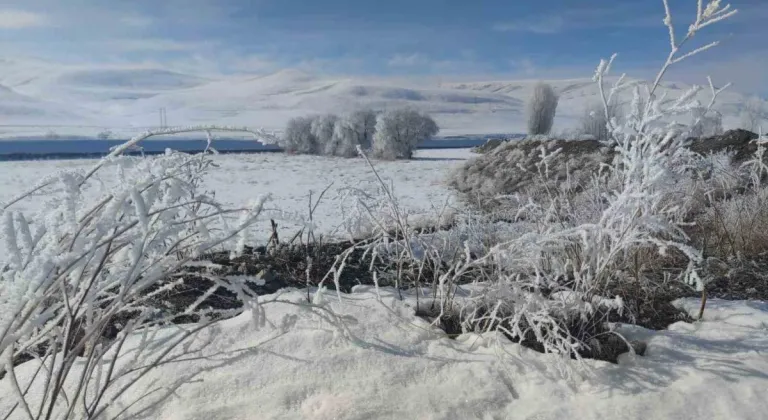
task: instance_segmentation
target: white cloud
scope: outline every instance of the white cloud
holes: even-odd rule
[[[279,68],[279,65],[274,61],[263,56],[255,55],[250,56],[238,57],[230,62],[230,68],[236,72],[249,73],[260,73],[269,71],[273,71]]]
[[[627,3],[617,4],[599,8],[575,8],[561,10],[554,14],[540,15],[532,15],[516,20],[497,23],[492,26],[493,31],[506,32],[526,32],[540,34],[557,34],[572,29],[597,28],[613,27],[632,28],[641,27],[656,26],[660,24],[661,20],[657,13],[650,13],[638,4]]]
[[[0,29],[22,29],[32,27],[44,26],[48,21],[45,15],[22,10],[10,9],[0,9]]]
[[[128,52],[184,52],[196,51],[213,46],[214,44],[210,42],[186,42],[169,39],[153,38],[138,38],[136,39],[116,39],[105,42],[105,44],[117,50]]]
[[[411,54],[397,54],[390,58],[387,64],[391,67],[408,67],[423,66],[431,64],[431,60],[429,60],[426,56],[416,53]]]
[[[561,16],[551,16],[551,17],[527,19],[516,21],[497,24],[493,26],[494,30],[502,32],[528,32],[540,34],[553,34],[561,32],[565,26],[565,19]]]

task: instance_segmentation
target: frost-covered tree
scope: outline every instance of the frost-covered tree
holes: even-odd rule
[[[360,110],[338,119],[335,124],[332,138],[325,146],[325,154],[329,155],[345,157],[353,157],[357,156],[357,147],[358,145],[365,149],[370,149],[373,136],[375,132],[376,118],[375,112],[368,110]]]
[[[376,124],[376,113],[371,110],[359,110],[341,118],[333,114],[293,118],[288,123],[280,145],[285,151],[304,154],[320,154],[331,156],[353,157],[357,155],[357,146],[361,145],[365,149],[370,149]]]
[[[764,101],[758,97],[752,95],[745,103],[741,112],[741,124],[742,128],[753,132],[757,132],[759,131],[764,120],[768,119],[768,107]]]
[[[352,112],[348,117],[348,121],[350,125],[354,130],[357,138],[357,143],[364,149],[370,149],[373,141],[373,136],[376,130],[377,117],[377,113],[369,109]]]
[[[339,118],[335,115],[331,114],[326,114],[314,118],[311,124],[311,133],[316,138],[318,145],[318,152],[327,155],[334,155],[335,149],[333,145],[334,128]]]
[[[697,138],[719,135],[723,133],[724,131],[722,123],[722,115],[720,112],[702,107],[694,107],[691,112],[693,119],[689,132],[689,136]]]
[[[289,152],[305,154],[311,154],[318,153],[320,146],[317,138],[313,133],[312,127],[315,117],[297,117],[288,121],[285,131],[282,137],[278,143],[280,147]]]
[[[418,143],[431,137],[439,132],[439,128],[432,118],[415,110],[406,108],[387,111],[377,117],[376,132],[373,137],[373,156],[378,158],[385,159],[411,158]]]
[[[559,99],[551,85],[544,83],[539,83],[534,86],[532,94],[527,104],[527,126],[529,135],[543,135],[547,134],[551,131],[553,124]]]
[[[608,141],[610,136],[610,132],[608,128],[608,119],[618,118],[619,108],[614,102],[609,105],[607,114],[602,103],[597,102],[587,106],[580,122],[580,134],[585,134],[590,136],[599,141]]]
[[[345,117],[338,120],[334,127],[333,135],[330,141],[326,146],[326,154],[329,155],[344,157],[353,157],[357,156],[357,146],[360,145],[353,121],[349,117]]]

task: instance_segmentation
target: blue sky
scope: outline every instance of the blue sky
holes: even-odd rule
[[[600,58],[619,52],[618,70],[637,77],[648,77],[666,55],[668,45],[661,0],[486,0],[464,1],[442,0],[320,0],[0,0],[0,55],[6,58],[29,57],[74,64],[149,65],[205,74],[263,73],[291,67],[318,73],[408,77],[429,76],[450,79],[548,78],[589,76]],[[699,82],[709,73],[719,82],[734,81],[738,90],[768,93],[768,2],[764,0],[735,0],[731,3],[742,13],[696,38],[698,43],[723,38],[723,46],[680,67],[671,77],[689,82]],[[695,0],[669,0],[682,32],[687,26],[695,9]]]

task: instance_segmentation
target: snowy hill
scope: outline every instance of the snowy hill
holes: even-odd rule
[[[6,124],[19,124],[22,115],[26,124],[62,124],[62,118],[70,125],[96,125],[110,128],[119,134],[157,125],[159,108],[166,108],[168,124],[173,125],[210,123],[255,126],[280,130],[290,117],[319,113],[342,113],[363,107],[378,109],[409,106],[431,113],[439,123],[444,135],[519,132],[524,130],[524,105],[536,80],[498,81],[442,84],[422,83],[355,77],[325,77],[291,69],[265,75],[208,78],[156,68],[111,68],[62,66],[38,61],[0,60],[0,85],[4,86],[1,96],[0,115]],[[590,78],[549,81],[561,95],[555,130],[567,129],[575,125],[587,104],[598,101],[598,89]],[[720,98],[717,108],[725,115],[725,125],[734,123],[745,97],[737,92],[725,91]],[[682,94],[689,86],[674,82],[661,87],[672,99]],[[703,90],[699,99],[703,102],[709,101],[708,92]]]
[[[48,121],[52,123],[62,123],[73,120],[82,121],[86,118],[84,115],[78,112],[78,106],[68,106],[64,104],[49,101],[21,94],[9,87],[0,84],[0,121],[0,125],[13,125],[36,124],[42,121]]]

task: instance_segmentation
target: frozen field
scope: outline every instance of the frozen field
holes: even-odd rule
[[[291,419],[322,420],[406,419],[485,420],[499,419],[558,420],[568,419],[591,420],[613,419],[632,420],[666,419],[685,420],[761,420],[768,411],[768,355],[768,308],[765,303],[711,301],[704,323],[675,323],[666,331],[653,332],[639,328],[622,328],[627,338],[648,340],[646,357],[621,356],[618,365],[588,360],[594,375],[565,380],[555,368],[554,356],[545,356],[493,335],[463,335],[454,340],[414,315],[412,300],[400,301],[392,290],[382,290],[380,301],[372,290],[362,287],[339,302],[332,292],[314,310],[299,304],[305,298],[302,291],[262,297],[269,325],[258,330],[248,312],[206,330],[193,346],[203,348],[188,355],[187,361],[168,364],[153,370],[109,412],[110,416],[146,393],[147,399],[132,409],[148,405],[152,408],[133,418],[176,420]],[[0,414],[14,402],[8,380],[0,381]],[[153,407],[151,390],[166,386],[175,390],[170,398]],[[22,384],[34,370],[38,362],[32,361],[17,369]],[[345,318],[346,332],[322,310],[322,306]],[[679,303],[695,312],[697,301],[684,301]],[[136,347],[141,339],[137,336],[126,344],[127,350]],[[14,418],[23,418],[18,410]]]
[[[618,327],[627,338],[648,342],[646,357],[622,355],[617,365],[587,359],[592,374],[563,379],[552,357],[533,352],[496,335],[464,335],[453,340],[415,315],[413,298],[398,299],[392,290],[360,287],[338,301],[335,294],[326,292],[313,308],[298,304],[305,299],[304,291],[290,291],[260,298],[268,324],[257,329],[248,311],[205,330],[184,362],[169,363],[152,371],[111,409],[110,416],[163,386],[174,390],[173,395],[155,405],[150,397],[130,409],[148,408],[134,418],[171,420],[286,419],[330,420],[335,419],[528,419],[532,420],[601,419],[760,420],[768,413],[768,307],[765,302],[710,301],[703,323],[674,323],[668,330],[656,332],[633,326]],[[217,156],[204,186],[227,205],[240,206],[261,194],[272,194],[271,207],[306,215],[310,190],[315,196],[334,183],[314,216],[320,232],[334,234],[343,219],[338,207],[345,188],[354,187],[375,192],[375,175],[363,160],[275,154]],[[402,206],[414,215],[434,215],[441,207],[458,203],[444,182],[447,172],[473,155],[467,150],[420,150],[415,161],[375,162],[380,175],[393,185]],[[94,160],[10,162],[0,163],[0,201],[5,201],[32,186],[38,179],[64,169],[90,169]],[[0,380],[0,415],[15,403],[9,380]],[[17,371],[22,383],[35,371],[37,361],[23,364]],[[46,197],[37,197],[16,208],[33,211]],[[693,313],[697,312],[697,300],[683,300],[678,303]],[[264,239],[269,233],[267,221],[259,226],[259,238]],[[140,344],[138,335],[128,341],[127,349]],[[108,171],[101,177],[105,184],[114,181]],[[340,318],[328,317],[327,308]],[[10,418],[23,418],[19,410]]]
[[[272,198],[268,207],[308,217],[309,193],[313,192],[313,200],[330,185],[333,184],[316,210],[314,218],[319,233],[334,234],[342,221],[339,203],[345,190],[350,187],[360,188],[374,193],[376,189],[376,177],[364,160],[299,155],[293,156],[274,153],[258,154],[220,155],[213,158],[219,167],[211,169],[202,190],[215,191],[217,199],[225,205],[235,207],[242,206],[262,194],[271,194]],[[403,207],[413,214],[432,216],[447,204],[454,205],[456,200],[444,182],[447,172],[473,154],[468,149],[419,150],[414,161],[375,162],[376,169],[385,180],[394,184],[396,194]],[[75,169],[88,170],[97,160],[84,159],[80,160],[55,160],[0,162],[0,204],[31,188],[39,180],[58,171]],[[35,197],[12,207],[17,210],[32,211],[43,203],[46,197]],[[269,222],[257,226],[256,237],[265,239],[269,237]],[[296,226],[280,222],[282,235],[293,235]],[[111,172],[104,169],[101,179],[109,184]]]

